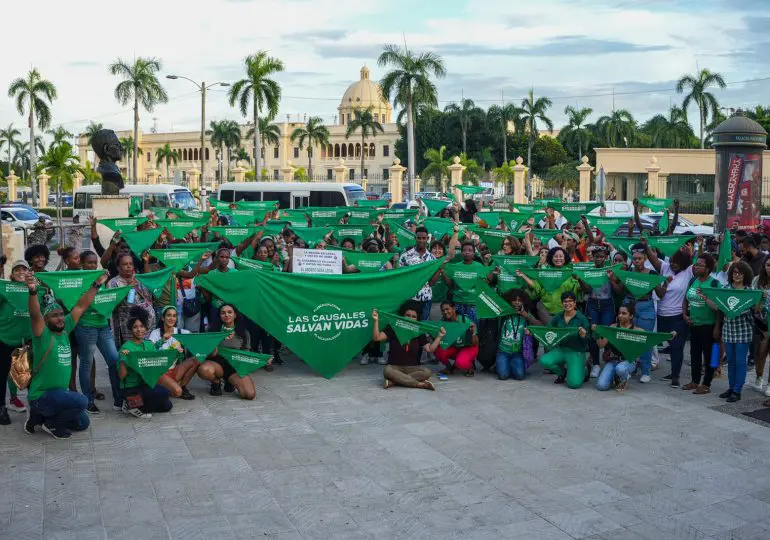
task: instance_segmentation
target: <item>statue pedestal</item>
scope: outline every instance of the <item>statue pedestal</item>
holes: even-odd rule
[[[131,195],[94,195],[92,199],[93,215],[97,220],[102,219],[128,218]],[[112,236],[115,233],[103,225],[97,223],[97,233],[103,246],[109,246]]]

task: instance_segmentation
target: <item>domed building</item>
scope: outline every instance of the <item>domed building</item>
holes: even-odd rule
[[[379,194],[386,193],[389,169],[395,158],[395,144],[399,137],[398,127],[392,120],[393,108],[382,96],[379,85],[371,80],[369,67],[363,66],[360,71],[360,78],[346,89],[331,123],[326,126],[330,133],[329,144],[322,147],[315,146],[312,150],[312,171],[308,171],[308,147],[300,149],[297,143],[291,141],[291,135],[296,128],[304,126],[309,114],[287,114],[285,122],[275,122],[280,132],[279,144],[263,146],[260,164],[255,168],[254,151],[247,135],[250,125],[241,125],[242,147],[250,155],[250,161],[230,162],[230,172],[238,166],[276,180],[282,180],[291,169],[303,168],[306,174],[311,173],[313,181],[335,181],[335,168],[344,167],[346,181],[362,182],[362,178],[367,178],[366,189]],[[137,143],[141,150],[137,165],[139,183],[186,183],[188,171],[201,169],[200,131],[164,133],[144,133],[140,130]],[[227,177],[227,156],[220,156],[217,148],[212,146],[207,135],[203,156],[205,167],[204,186],[214,188]],[[357,110],[370,109],[375,120],[381,123],[384,132],[363,141],[358,130],[347,139],[346,131]],[[165,166],[156,166],[156,152],[167,143],[178,152],[179,162],[169,167],[170,178],[164,178]],[[78,148],[81,161],[95,161],[85,136],[78,138]],[[124,178],[128,178],[128,159],[119,164]],[[119,138],[132,136],[131,129],[117,132]],[[364,159],[362,172],[361,161],[362,154]]]

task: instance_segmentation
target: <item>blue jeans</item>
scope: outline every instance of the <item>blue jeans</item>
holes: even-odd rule
[[[508,353],[500,351],[497,351],[496,358],[496,369],[499,379],[505,380],[511,377],[516,380],[524,380],[525,376],[525,362],[521,352],[516,352]]]
[[[608,326],[614,322],[615,318],[615,311],[613,299],[607,299],[597,300],[588,298],[586,301],[586,314],[592,324]],[[589,349],[593,365],[599,365],[599,348],[595,340],[590,340],[589,345]]]
[[[433,304],[432,300],[428,300],[420,302],[421,306],[420,321],[426,321],[430,319],[431,309]]]
[[[656,319],[656,315],[654,302],[651,298],[650,300],[641,300],[636,303],[635,308],[635,313],[633,319],[634,325],[650,332],[654,331]],[[641,374],[649,376],[651,372],[652,356],[652,351],[648,350],[642,354],[639,358],[641,366]]]
[[[623,382],[627,381],[636,370],[636,366],[635,362],[628,362],[624,360],[616,361],[607,362],[602,369],[596,383],[597,390],[604,391],[608,390],[612,385],[613,380],[616,376]]]
[[[472,320],[474,324],[478,324],[478,321],[476,311],[476,304],[468,304],[456,303],[456,313],[459,315],[463,315],[467,318]]]
[[[114,404],[120,406],[123,401],[123,395],[117,370],[118,353],[110,327],[96,328],[77,325],[75,329],[75,334],[80,352],[79,377],[81,391],[86,397],[89,403],[93,403],[94,399],[90,381],[90,372],[91,364],[94,358],[94,353],[97,348],[103,356],[107,365]]]
[[[747,371],[747,362],[750,343],[724,343],[728,364],[728,378],[729,388],[735,393],[740,394],[746,379]]]
[[[657,320],[658,324],[657,332],[676,332],[674,339],[670,341],[671,371],[672,380],[679,378],[683,361],[683,350],[689,334],[689,327],[685,322],[682,314],[671,316],[658,316]]]
[[[44,392],[39,399],[28,402],[31,408],[30,414],[40,415],[40,419],[48,428],[61,428],[76,431],[81,431],[87,429],[90,422],[89,417],[85,409],[88,403],[87,398],[82,394],[64,389],[52,389]]]

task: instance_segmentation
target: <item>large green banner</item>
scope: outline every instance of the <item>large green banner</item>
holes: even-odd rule
[[[628,362],[634,362],[639,356],[653,347],[666,341],[670,341],[675,336],[671,333],[651,332],[644,330],[637,330],[606,326],[601,325],[597,325],[593,330],[596,336],[607,339],[621,354],[621,357]]]
[[[288,347],[318,373],[329,378],[340,372],[364,346],[371,341],[372,331],[369,316],[374,303],[387,312],[397,311],[401,304],[420,290],[442,265],[444,261],[435,261],[384,272],[340,275],[302,275],[274,272],[211,273],[197,278],[198,284],[226,302],[231,303],[243,314]]]

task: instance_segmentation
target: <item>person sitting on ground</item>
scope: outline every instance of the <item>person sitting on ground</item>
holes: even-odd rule
[[[387,328],[382,332],[379,327],[379,316],[376,309],[372,311],[373,327],[373,341],[378,342],[389,341],[389,357],[388,362],[383,371],[385,389],[397,386],[435,390],[434,386],[429,380],[432,374],[431,369],[420,366],[420,358],[423,351],[431,353],[439,348],[441,340],[446,332],[442,327],[437,337],[431,343],[427,336],[423,334],[402,345],[391,328]],[[408,301],[401,307],[399,315],[417,322],[421,306],[419,301]]]
[[[525,380],[526,365],[523,353],[523,339],[526,328],[530,325],[539,326],[543,324],[533,315],[528,311],[529,298],[522,289],[510,289],[502,295],[503,299],[513,307],[516,314],[503,319],[496,357],[496,369],[499,380],[507,380],[510,376],[515,380]]]
[[[447,348],[438,348],[435,352],[436,358],[446,367],[441,375],[449,375],[454,373],[455,369],[465,370],[465,376],[472,378],[475,374],[474,364],[479,352],[479,341],[475,323],[464,315],[458,315],[455,303],[449,299],[441,303],[442,320],[449,322],[471,322],[469,330],[459,337],[456,342]]]
[[[596,388],[600,391],[607,391],[615,381],[616,391],[623,391],[627,389],[628,381],[636,370],[637,359],[625,359],[617,349],[611,345],[606,338],[600,338],[595,341],[599,348],[604,348],[605,363],[597,379]],[[627,304],[620,306],[617,313],[616,322],[609,326],[633,330],[644,330],[633,324],[634,302],[630,300]],[[594,324],[592,330],[598,325]]]
[[[565,382],[568,387],[574,389],[579,388],[583,383],[587,375],[585,360],[587,328],[590,328],[590,323],[583,313],[576,310],[577,304],[577,299],[574,292],[568,291],[561,294],[563,311],[555,316],[547,326],[558,328],[575,328],[579,331],[577,336],[571,336],[563,340],[558,346],[541,357],[540,362],[543,368],[557,374],[557,378],[553,383],[560,384]]]
[[[169,390],[172,396],[186,400],[191,400],[196,397],[188,391],[187,385],[195,374],[200,363],[193,357],[186,357],[184,348],[174,336],[178,334],[190,334],[189,330],[177,328],[177,309],[173,306],[167,306],[162,309],[161,314],[162,327],[153,329],[148,338],[158,350],[173,349],[178,353],[177,359],[165,374],[159,379],[159,384]]]
[[[32,330],[32,376],[28,391],[29,415],[24,427],[25,433],[34,434],[36,426],[42,426],[42,430],[56,439],[66,439],[71,437],[71,430],[80,431],[87,429],[89,425],[89,418],[86,409],[89,402],[84,395],[69,390],[69,385],[71,366],[71,355],[69,335],[86,309],[90,306],[98,290],[109,277],[106,273],[98,277],[66,317],[60,305],[52,301],[41,309],[37,293],[38,281],[31,272],[26,279],[29,292],[28,307]]]

